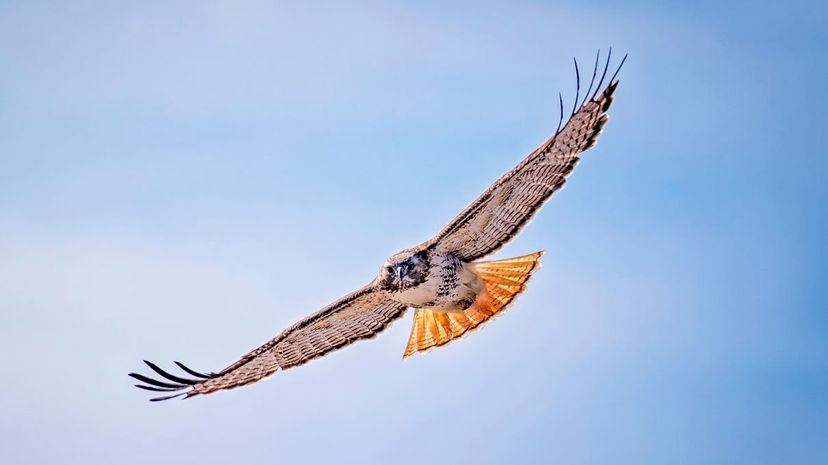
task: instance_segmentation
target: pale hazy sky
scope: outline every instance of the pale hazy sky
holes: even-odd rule
[[[502,3],[384,2],[34,2],[0,1],[0,386],[0,462],[12,464],[317,463],[828,464],[828,273],[825,152],[826,8],[818,3],[785,2],[763,8],[752,2]],[[561,191],[501,257],[547,249],[544,266],[509,313],[463,341],[402,362],[410,315],[374,339],[248,388],[191,400],[151,404],[126,375],[147,358],[168,367],[177,359],[203,371],[218,370],[292,323],[372,279],[386,256],[430,237],[493,181],[549,135],[557,123],[557,92],[571,100],[574,88],[573,56],[585,63],[607,45],[630,54],[604,135]]]

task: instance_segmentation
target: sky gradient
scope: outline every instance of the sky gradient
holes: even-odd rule
[[[825,147],[826,7],[818,3],[787,2],[760,8],[752,2],[503,3],[381,2],[280,3],[272,2],[2,2],[0,6],[0,347],[4,368],[0,373],[0,452],[8,464],[269,463],[331,463],[792,464],[828,464],[828,226]],[[526,294],[502,317],[462,341],[402,362],[410,314],[378,337],[247,388],[191,400],[150,404],[126,375],[147,359],[168,367],[177,359],[201,371],[217,371],[292,323],[372,279],[387,256],[431,237],[491,183],[555,130],[559,90],[570,105],[574,92],[573,56],[586,65],[610,44],[618,55],[630,53],[604,135],[561,190],[499,258],[548,251]]]

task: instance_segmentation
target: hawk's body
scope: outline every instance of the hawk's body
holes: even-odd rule
[[[526,283],[538,266],[542,252],[504,260],[485,262],[479,260],[495,252],[516,236],[551,195],[562,187],[567,177],[579,161],[578,155],[594,145],[607,119],[606,112],[610,107],[618,82],[611,78],[607,88],[600,89],[607,71],[606,67],[593,95],[587,94],[580,106],[576,94],[576,107],[567,123],[512,170],[504,175],[431,240],[391,256],[371,283],[297,323],[218,373],[202,374],[175,362],[183,370],[195,378],[184,378],[171,374],[148,362],[148,366],[167,380],[163,381],[134,373],[130,375],[147,384],[136,386],[149,390],[165,392],[187,391],[154,399],[161,400],[184,394],[188,397],[250,384],[281,370],[298,366],[358,340],[373,337],[412,307],[416,309],[412,330],[404,357],[445,344],[462,336],[503,311],[526,287]],[[597,60],[590,91],[597,71]]]
[[[415,251],[404,251],[391,258],[384,267],[379,277],[383,288],[387,289],[392,300],[411,307],[447,311],[462,311],[468,308],[483,290],[483,282],[469,264],[450,254],[441,254],[429,249]]]

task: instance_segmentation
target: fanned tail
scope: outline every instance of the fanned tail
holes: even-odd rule
[[[406,358],[417,352],[423,352],[435,347],[441,346],[461,337],[468,332],[477,328],[487,321],[503,312],[516,298],[519,294],[526,290],[526,284],[534,271],[540,267],[540,258],[545,252],[541,251],[529,255],[496,261],[476,262],[471,265],[483,282],[485,290],[468,309],[461,312],[447,312],[435,310],[421,309],[416,310],[409,340],[403,357]]]

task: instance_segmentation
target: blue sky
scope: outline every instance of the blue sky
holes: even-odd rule
[[[5,2],[0,2],[0,346],[3,356],[0,444],[5,463],[330,463],[334,461],[375,463],[812,464],[828,462],[828,339],[826,161],[824,146],[826,8],[818,3],[785,2],[760,8],[751,2],[501,3],[384,2],[295,4],[263,2]],[[402,362],[410,316],[376,338],[246,389],[180,402],[149,404],[125,376],[146,358],[168,366],[175,359],[207,371],[219,369],[300,318],[372,279],[386,256],[429,238],[487,186],[549,135],[557,122],[557,92],[571,100],[574,90],[573,56],[585,63],[607,45],[630,54],[606,132],[569,181],[502,257],[546,249],[545,266],[509,313],[461,342]]]

